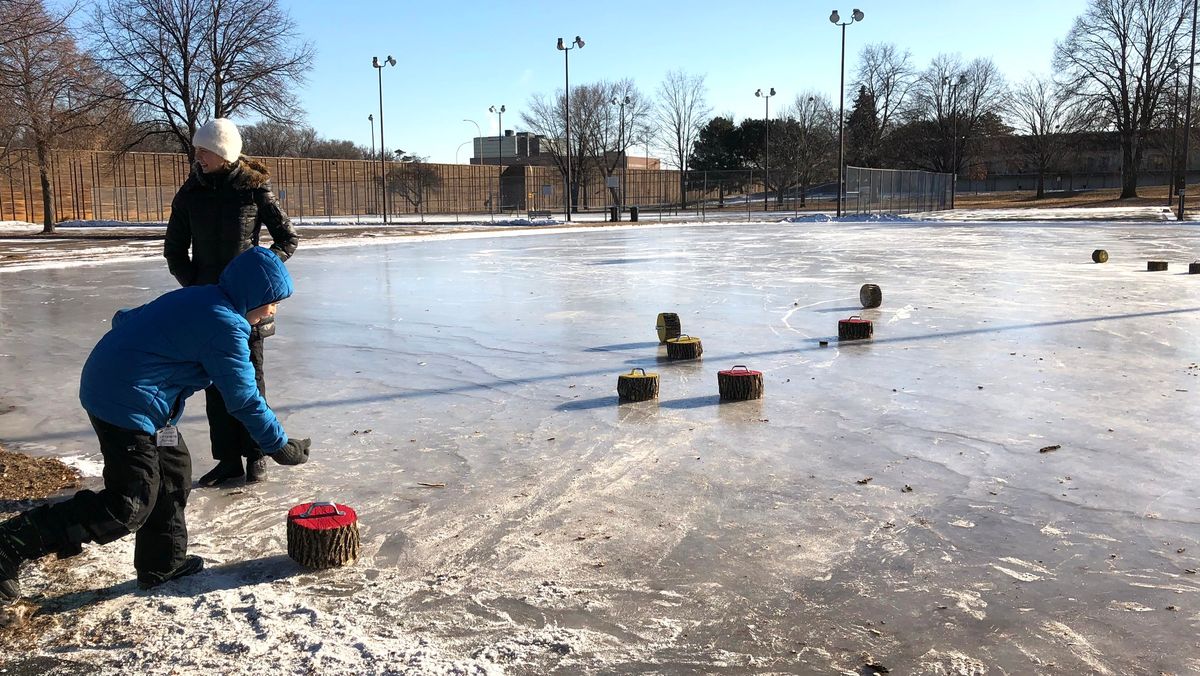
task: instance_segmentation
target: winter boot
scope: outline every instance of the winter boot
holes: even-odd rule
[[[18,599],[20,595],[18,576],[21,560],[11,555],[4,546],[0,544],[0,602]]]
[[[144,590],[153,588],[169,581],[194,574],[203,570],[204,566],[203,559],[195,555],[188,555],[180,566],[165,574],[139,573],[137,577],[139,588]]]
[[[39,513],[45,513],[47,507],[43,506],[12,518],[0,525],[0,600],[9,600],[19,598],[20,590],[18,579],[19,567],[23,561],[38,558],[48,553],[48,549],[43,541],[38,525],[35,520]]]
[[[256,483],[262,481],[266,478],[267,468],[268,464],[265,455],[258,455],[256,458],[247,458],[246,469],[246,483]]]
[[[241,459],[237,459],[223,460],[219,461],[215,467],[205,474],[201,476],[197,483],[200,487],[207,487],[216,486],[230,480],[243,477],[245,472],[242,466]]]

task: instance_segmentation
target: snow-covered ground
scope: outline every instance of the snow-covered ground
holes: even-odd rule
[[[974,223],[895,221],[513,230],[388,239],[303,249],[290,261],[298,292],[280,307],[278,335],[266,341],[269,398],[290,434],[314,438],[313,461],[298,468],[273,467],[267,484],[194,491],[188,513],[193,548],[210,570],[152,592],[138,592],[132,582],[132,540],[87,549],[79,558],[28,567],[24,586],[34,595],[36,644],[0,654],[10,665],[62,661],[98,673],[324,673],[869,673],[869,663],[912,674],[1053,673],[1195,673],[1200,671],[1200,532],[1194,419],[1200,411],[1200,276],[1185,273],[1200,251],[1200,228],[1180,223]],[[75,396],[78,370],[115,309],[147,301],[174,286],[160,258],[72,268],[24,269],[0,276],[0,436],[10,449],[95,461],[95,443]],[[292,504],[330,498],[358,508],[365,557],[345,570],[306,572],[287,558],[283,515]],[[704,340],[701,361],[667,362],[653,330],[657,312],[678,311],[685,332]],[[757,402],[719,403],[714,371],[736,364],[765,372],[766,396]],[[660,400],[618,406],[615,378],[635,366],[660,373]],[[201,472],[210,467],[201,396],[192,398],[182,429]],[[853,314],[874,320],[874,340],[839,344],[836,323]],[[883,288],[883,307],[863,311],[857,291],[867,281]],[[1167,273],[1144,272],[1150,258],[1171,261]],[[1107,265],[1090,262],[1096,247],[1110,252]]]

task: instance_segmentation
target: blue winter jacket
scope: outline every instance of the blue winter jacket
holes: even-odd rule
[[[255,246],[234,258],[221,274],[218,284],[180,288],[137,308],[117,311],[110,328],[93,350],[83,368],[80,385],[80,401],[87,412],[112,425],[152,434],[169,423],[176,424],[182,414],[186,397],[214,383],[225,401],[228,412],[243,424],[257,445],[269,454],[280,450],[288,441],[283,429],[258,390],[247,344],[251,328],[244,315],[250,310],[290,297],[294,283],[280,258],[268,249]]]

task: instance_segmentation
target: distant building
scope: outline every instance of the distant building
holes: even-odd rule
[[[502,163],[506,166],[554,166],[553,151],[557,142],[537,134],[505,130],[503,136],[473,137],[473,155],[469,160],[469,164],[484,165],[494,165]],[[627,154],[625,158],[627,169],[654,170],[662,170],[661,161],[655,158]]]

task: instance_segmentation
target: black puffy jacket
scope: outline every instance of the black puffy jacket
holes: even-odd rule
[[[227,264],[240,253],[258,244],[262,226],[266,225],[273,241],[271,248],[282,260],[287,260],[295,251],[300,239],[270,188],[268,171],[265,166],[242,156],[230,171],[205,174],[194,164],[191,174],[174,197],[163,250],[171,272],[182,286],[216,283]]]

